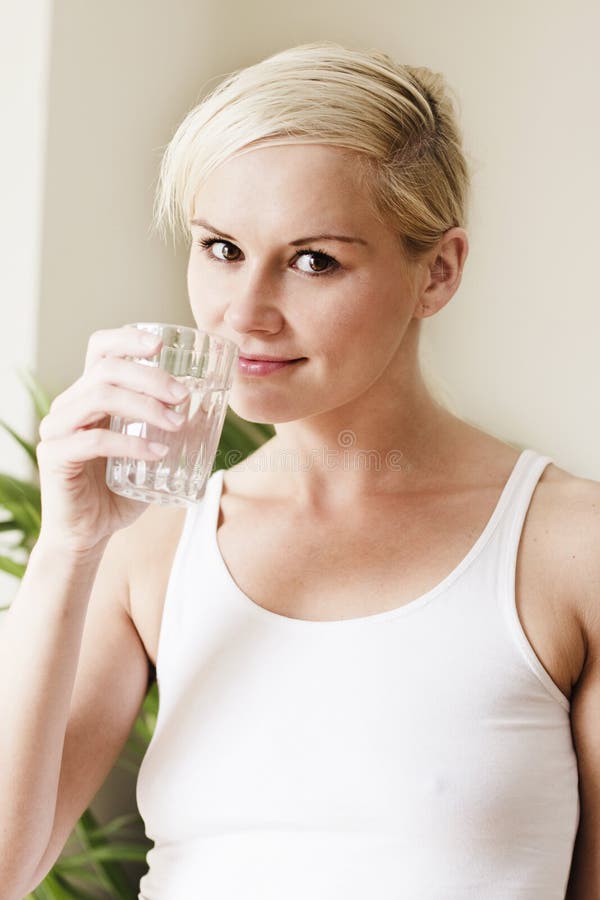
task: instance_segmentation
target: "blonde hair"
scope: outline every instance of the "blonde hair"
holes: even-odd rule
[[[256,144],[310,143],[329,144],[355,152],[360,174],[370,187],[374,213],[397,233],[408,258],[414,261],[433,247],[448,228],[466,225],[470,177],[451,92],[442,75],[423,67],[401,65],[379,50],[354,50],[330,41],[303,44],[279,52],[253,65],[230,73],[185,116],[163,154],[155,202],[153,224],[163,237],[170,231],[175,239],[179,230],[187,237],[197,192],[210,173],[226,159],[255,148]]]

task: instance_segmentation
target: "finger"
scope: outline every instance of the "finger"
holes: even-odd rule
[[[129,458],[155,460],[163,457],[169,448],[164,447],[164,452],[159,450],[156,444],[136,436],[122,434],[104,429],[95,429],[79,432],[66,438],[40,442],[36,449],[37,459],[43,469],[50,468],[54,471],[62,471],[66,476],[80,471],[82,462],[105,457],[131,457]]]
[[[39,427],[39,433],[42,440],[54,440],[72,434],[78,430],[96,426],[108,416],[118,416],[171,432],[177,430],[185,420],[185,414],[172,409],[154,397],[105,383],[99,383],[89,387],[85,393],[58,407],[42,420]]]
[[[53,413],[79,399],[95,385],[107,383],[154,397],[169,405],[177,405],[189,398],[189,389],[175,377],[164,369],[114,357],[104,357],[97,362],[73,384],[53,401],[49,411]]]
[[[89,338],[85,361],[84,372],[104,357],[111,356],[121,357],[126,356],[137,356],[145,358],[155,356],[162,343],[160,337],[130,325],[126,325],[116,329],[105,329],[94,332]]]

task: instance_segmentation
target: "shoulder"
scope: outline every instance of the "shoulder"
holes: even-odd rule
[[[549,540],[560,540],[560,544],[567,550],[573,551],[569,556],[582,562],[588,559],[590,563],[598,554],[598,537],[600,533],[600,482],[573,474],[551,462],[544,470],[539,480],[540,490],[536,492],[546,519],[546,527]]]
[[[600,831],[597,824],[600,819],[600,721],[598,715],[600,700],[600,483],[594,480],[575,476],[551,464],[544,473],[548,477],[540,479],[541,493],[547,514],[546,531],[547,539],[545,556],[550,580],[554,579],[558,589],[570,604],[579,623],[585,647],[583,663],[571,697],[570,716],[573,744],[577,759],[579,777],[580,815],[567,892],[569,898],[597,897],[598,874],[600,870]]]
[[[532,510],[535,521],[534,539],[540,544],[541,559],[546,569],[548,580],[560,594],[578,621],[587,648],[600,655],[600,482],[575,475],[551,463],[547,466],[539,480],[539,488],[535,493],[535,506]]]

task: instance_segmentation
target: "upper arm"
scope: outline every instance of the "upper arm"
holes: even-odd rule
[[[571,725],[579,775],[580,821],[573,854],[567,900],[600,900],[600,484],[587,481],[587,501],[583,515],[585,527],[582,531],[580,564],[577,569],[583,579],[579,584],[578,603],[582,628],[586,641],[586,655],[582,673],[574,688],[571,704]]]
[[[149,662],[137,631],[128,613],[128,560],[136,530],[135,525],[112,534],[99,565],[90,597],[83,631],[81,647],[64,744],[54,821],[49,843],[35,871],[31,888],[39,884],[59,856],[73,828],[103,783],[123,748],[142,705],[148,686]]]
[[[580,820],[574,849],[567,895],[568,900],[600,900],[600,658],[597,653],[587,661],[575,691],[571,707],[571,721],[579,774]]]

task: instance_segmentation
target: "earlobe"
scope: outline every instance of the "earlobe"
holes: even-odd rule
[[[435,292],[437,285],[445,280],[448,274],[442,258],[438,257],[434,264],[429,271],[429,276],[430,280],[427,290],[432,290]],[[415,311],[419,317],[427,317],[436,312],[439,307],[434,303],[431,304],[425,301],[421,301],[417,306]]]
[[[431,313],[430,306],[426,303],[422,302],[417,305],[415,312],[416,312],[418,318],[423,318],[429,316]]]

